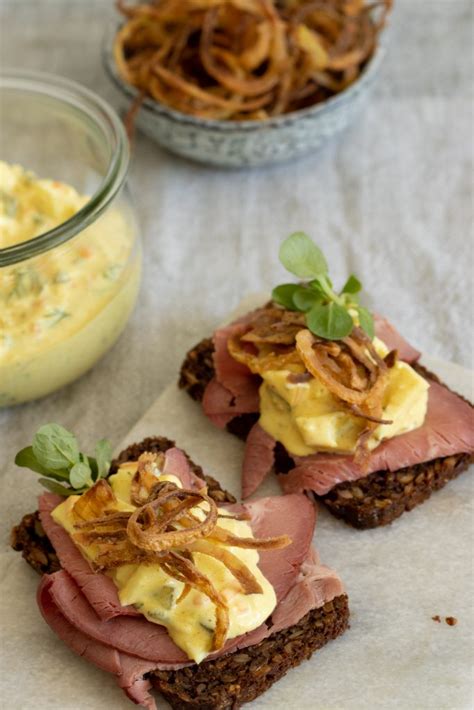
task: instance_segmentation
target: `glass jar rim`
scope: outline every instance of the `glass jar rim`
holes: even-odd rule
[[[64,77],[41,72],[11,69],[3,69],[0,73],[0,90],[10,89],[42,94],[66,104],[89,121],[93,121],[98,128],[109,138],[113,149],[106,172],[98,188],[83,207],[70,218],[56,227],[29,240],[0,249],[0,267],[20,262],[43,253],[68,241],[98,218],[114,198],[123,185],[128,171],[130,155],[128,138],[123,123],[113,108],[97,94],[78,83]]]

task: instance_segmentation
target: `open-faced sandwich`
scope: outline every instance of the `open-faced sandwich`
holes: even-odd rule
[[[349,615],[347,595],[337,574],[321,564],[311,543],[315,524],[315,509],[306,496],[295,494],[265,498],[241,505],[167,438],[150,438],[128,447],[110,464],[110,449],[104,441],[98,443],[95,459],[80,453],[75,437],[58,425],[47,425],[38,431],[32,445],[18,454],[16,462],[46,476],[40,480],[50,490],[40,496],[38,512],[26,515],[12,533],[12,545],[42,575],[36,599],[44,619],[69,648],[116,677],[118,684],[132,701],[150,710],[156,707],[150,692],[152,685],[164,695],[173,708],[234,709],[260,695],[280,677],[346,629]]]
[[[181,370],[180,386],[202,404],[205,413],[217,427],[224,428],[246,440],[242,486],[244,499],[255,491],[273,467],[285,492],[305,492],[322,500],[333,514],[362,529],[386,524],[419,504],[469,466],[473,460],[474,444],[473,406],[447,388],[418,362],[420,355],[384,318],[374,315],[359,304],[360,281],[352,274],[340,292],[334,290],[323,253],[304,233],[295,233],[282,243],[279,256],[284,266],[301,280],[299,284],[282,284],[273,290],[272,301],[216,331],[213,337],[202,341],[188,353]]]

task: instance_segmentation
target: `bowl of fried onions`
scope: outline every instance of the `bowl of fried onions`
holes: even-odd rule
[[[104,63],[108,74],[120,93],[130,134],[135,127],[169,150],[197,161],[226,166],[249,166],[281,162],[315,150],[350,124],[368,95],[384,52],[381,37],[393,0],[224,0],[154,0],[148,3],[129,4],[118,0],[117,5],[124,21],[105,38]]]

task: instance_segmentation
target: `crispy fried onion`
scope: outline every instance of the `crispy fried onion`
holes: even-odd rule
[[[230,337],[227,344],[230,355],[237,361],[247,366],[252,373],[259,374],[269,370],[276,370],[301,368],[301,359],[293,347],[279,347],[275,346],[268,350],[267,348],[261,347],[256,348],[252,351],[244,348],[242,338],[234,337]]]
[[[269,307],[257,313],[255,320],[252,321],[252,329],[242,336],[242,341],[260,344],[293,345],[298,331],[305,326],[305,314],[300,312],[285,310],[281,308],[275,308]]]
[[[216,621],[212,650],[221,649],[227,637],[229,622],[227,602],[208,578],[199,571],[194,560],[195,553],[209,556],[222,562],[239,583],[244,594],[262,593],[262,588],[252,573],[229,547],[270,550],[283,548],[292,542],[287,536],[260,539],[238,537],[218,525],[219,518],[249,519],[246,511],[231,514],[219,513],[216,503],[206,492],[179,488],[172,482],[160,482],[154,473],[160,454],[145,453],[140,456],[131,486],[131,499],[136,508],[129,511],[119,511],[115,495],[108,482],[102,479],[78,499],[73,508],[74,538],[80,545],[94,545],[95,554],[91,565],[97,571],[109,570],[127,564],[158,564],[168,575],[184,584],[178,603],[193,589],[198,590],[210,599],[216,608]]]
[[[308,372],[323,383],[332,394],[338,398],[351,413],[365,421],[365,426],[358,440],[354,459],[363,469],[367,464],[369,455],[368,442],[373,431],[378,425],[391,424],[391,420],[382,419],[383,399],[388,382],[389,366],[393,366],[395,358],[390,352],[385,360],[378,355],[371,341],[361,328],[354,327],[351,334],[340,341],[326,341],[315,336],[307,329],[301,330],[296,337],[296,348]]]
[[[296,348],[308,371],[328,388],[330,392],[346,403],[361,407],[369,402],[374,404],[378,401],[386,386],[388,368],[385,362],[377,353],[371,341],[360,328],[354,327],[351,335],[339,341],[329,341],[319,338],[311,333],[308,329],[301,330],[296,337]]]
[[[130,6],[119,0],[116,5],[126,20],[115,36],[114,60],[121,78],[137,88],[141,97],[148,96],[179,111],[203,118],[235,120],[250,119],[259,120],[313,105],[343,90],[357,79],[376,48],[379,36],[392,5],[392,0],[381,0],[371,3],[364,0],[219,0],[156,0]],[[128,122],[130,126],[140,103],[140,98],[132,107]]]
[[[256,375],[272,369],[288,369],[298,371],[303,371],[301,358],[295,349],[295,339],[298,332],[305,327],[305,314],[298,312],[290,311],[274,307],[268,307],[255,313],[255,318],[250,322],[248,331],[242,335],[229,338],[227,346],[230,354],[235,360],[245,365]]]

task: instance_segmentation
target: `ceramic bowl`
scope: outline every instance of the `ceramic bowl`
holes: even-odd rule
[[[172,109],[150,98],[146,98],[136,118],[136,127],[150,138],[169,151],[202,163],[228,167],[262,166],[286,161],[314,152],[331,139],[338,135],[353,122],[369,95],[385,52],[383,47],[379,46],[359,77],[352,85],[342,92],[317,105],[265,120],[239,121],[213,120],[197,118]],[[122,80],[115,65],[112,49],[114,36],[113,32],[105,38],[103,49],[103,59],[106,72],[118,91],[122,108],[127,109],[137,94],[136,89]]]

